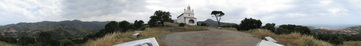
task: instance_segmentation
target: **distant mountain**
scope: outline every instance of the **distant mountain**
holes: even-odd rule
[[[79,20],[67,20],[65,21],[56,22],[50,21],[45,21],[33,23],[22,23],[12,24],[8,25],[0,26],[0,34],[3,36],[11,37],[15,37],[28,36],[37,37],[40,32],[43,31],[49,32],[51,34],[52,38],[56,39],[69,38],[80,38],[85,36],[89,34],[95,33],[104,28],[105,24],[109,23],[107,22],[99,22],[95,21],[91,22],[83,22]]]
[[[218,25],[217,21],[215,21],[211,19],[208,19],[204,21],[198,21],[198,24],[205,23],[209,26],[212,26],[217,27]],[[221,26],[232,26],[237,24],[234,23],[229,23],[221,22]]]
[[[324,33],[337,34],[348,34],[352,35],[359,34],[361,33],[361,25],[359,26],[353,26],[339,29],[334,29],[323,27],[316,29],[312,30],[312,32],[320,33]]]
[[[305,26],[310,26],[318,28],[324,27],[332,29],[340,29],[352,26],[356,26],[355,25],[351,24],[337,24],[339,25],[335,24],[334,25],[328,24],[305,24]]]

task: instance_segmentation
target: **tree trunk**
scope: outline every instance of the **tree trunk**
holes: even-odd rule
[[[220,27],[220,23],[217,15],[216,18],[216,19],[218,23],[218,27]]]

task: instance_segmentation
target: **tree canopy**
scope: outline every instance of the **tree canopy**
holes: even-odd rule
[[[275,32],[275,26],[274,28],[275,24],[276,23],[267,23],[266,25],[261,28],[266,29],[267,29],[271,31],[271,32]]]
[[[302,34],[310,34],[311,32],[308,27],[304,26],[297,25],[287,24],[289,25],[284,25],[278,26],[280,27],[276,29],[278,30],[274,33],[279,34],[289,34],[293,32],[298,32]]]
[[[130,23],[126,21],[122,21],[120,22],[119,23],[119,27],[122,29],[121,32],[125,32],[131,28]]]
[[[242,20],[238,27],[235,28],[238,28],[240,30],[247,30],[259,28],[262,26],[262,22],[259,20],[254,19],[250,18],[246,18]]]
[[[221,24],[220,21],[222,16],[225,15],[222,11],[217,11],[215,10],[211,12],[211,15],[214,15],[216,18],[218,25],[219,28]]]
[[[157,24],[162,24],[160,25],[164,26],[164,22],[168,22],[172,20],[171,19],[170,17],[171,17],[170,13],[165,11],[157,10],[154,14],[154,15],[149,18],[151,18],[148,22],[148,23],[150,26],[151,27],[157,26]]]

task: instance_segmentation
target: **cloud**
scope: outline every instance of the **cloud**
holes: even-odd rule
[[[146,20],[151,14],[150,15],[151,11],[150,10],[146,8],[146,5],[145,0],[100,0],[66,0],[62,2],[64,6],[65,7],[61,9],[65,11],[64,12],[63,17],[69,19],[77,19],[89,21],[108,21],[113,20],[117,21],[126,20],[135,20],[139,19],[142,20]],[[148,12],[150,13],[147,13]]]
[[[176,19],[177,16],[181,14],[186,7],[189,6],[195,11],[195,15],[198,19],[198,21],[202,21],[208,19],[214,19],[210,13],[214,10],[219,10],[224,12],[226,14],[222,18],[222,22],[240,23],[241,19],[248,18],[260,19],[264,23],[274,23],[285,24],[289,23],[300,24],[356,24],[361,22],[353,22],[356,20],[360,20],[361,16],[359,16],[361,13],[361,4],[360,0],[305,0],[225,0],[164,0],[0,0],[0,21],[0,25],[4,24],[8,24],[22,22],[35,22],[47,20],[49,21],[53,21],[68,20],[77,19],[85,21],[119,21],[126,20],[131,22],[135,20],[142,20],[147,21],[149,20],[149,16],[153,15],[154,11],[158,10],[169,11],[171,14],[173,19]],[[341,23],[343,22],[349,22],[347,23]]]
[[[3,23],[0,23],[1,24],[7,24],[21,22],[35,22],[41,20],[55,20],[61,18],[58,12],[60,12],[58,5],[60,5],[60,4],[56,2],[60,0],[45,1],[33,0],[1,0],[0,3],[0,19],[1,17],[0,21]]]

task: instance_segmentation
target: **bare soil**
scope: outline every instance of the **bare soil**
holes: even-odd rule
[[[184,32],[180,32],[169,34],[165,36],[160,38],[159,40],[165,43],[162,43],[167,46],[256,46],[257,43],[261,41],[261,39],[255,37],[254,38],[252,34],[236,31],[225,30],[221,30],[212,28],[208,28],[208,30],[206,31],[198,31]]]

